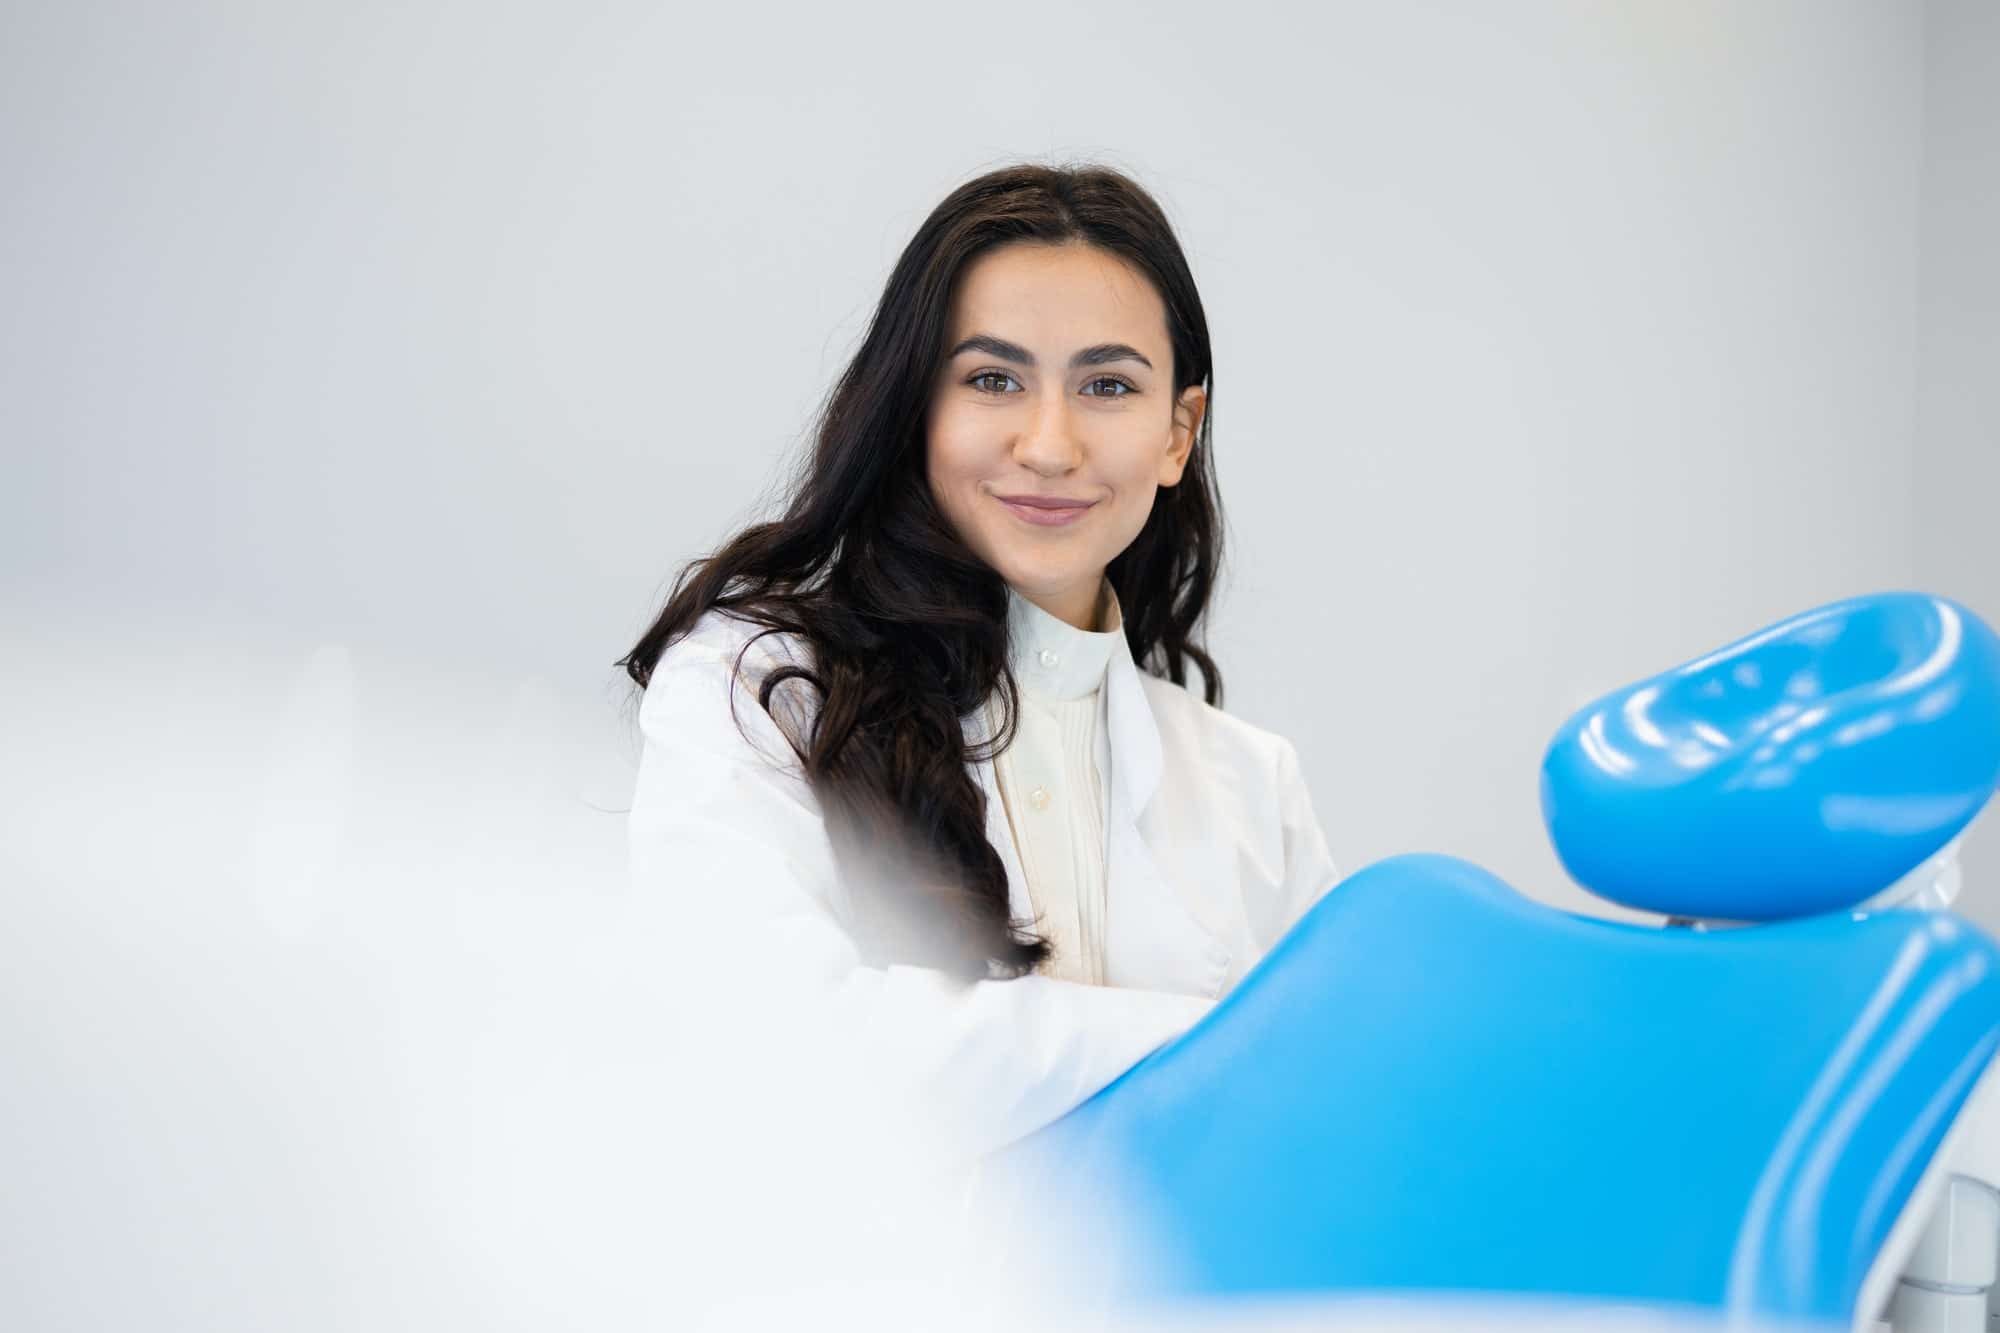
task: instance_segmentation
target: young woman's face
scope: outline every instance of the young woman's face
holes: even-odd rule
[[[1172,395],[1173,362],[1163,302],[1147,278],[1120,258],[1089,245],[1020,242],[988,251],[964,270],[953,298],[945,364],[932,391],[927,423],[926,466],[931,493],[961,538],[1020,594],[1071,624],[1091,630],[1104,569],[1143,529],[1159,487],[1178,484],[1197,433],[1205,397],[1200,385]],[[1073,502],[1074,508],[1041,508],[1009,501]]]

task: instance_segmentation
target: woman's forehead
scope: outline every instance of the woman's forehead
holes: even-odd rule
[[[979,333],[994,336],[1035,351],[1065,357],[1078,347],[1110,342],[1131,343],[1159,364],[1157,355],[1168,346],[1164,304],[1149,280],[1124,259],[1089,245],[1022,244],[1006,245],[979,257],[963,273],[952,304],[951,346]]]

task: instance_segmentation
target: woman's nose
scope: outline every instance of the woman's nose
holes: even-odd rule
[[[1082,449],[1071,421],[1067,403],[1058,395],[1047,399],[1033,408],[1031,417],[1015,441],[1014,454],[1017,461],[1039,472],[1051,473],[1069,470],[1079,465],[1082,458]]]

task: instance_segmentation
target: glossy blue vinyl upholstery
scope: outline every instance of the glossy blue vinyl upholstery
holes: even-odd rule
[[[1547,1293],[1731,1308],[1777,1317],[1846,1319],[1871,1260],[1970,1088],[2000,1045],[2000,949],[1952,914],[1896,912],[1706,933],[1577,917],[1530,902],[1481,869],[1453,858],[1414,854],[1377,863],[1332,890],[1206,1020],[1025,1146],[1023,1168],[1053,1179],[1082,1169],[1108,1182],[1158,1260],[1140,1295],[1212,1296],[1403,1290]]]
[[[1464,860],[1416,853],[1376,863],[1332,888],[1203,1022],[1009,1156],[1010,1178],[1031,1197],[1056,1198],[1080,1181],[1101,1192],[1149,1262],[1121,1268],[1125,1296],[1162,1298],[1442,1292],[1584,1297],[1805,1321],[1851,1322],[1866,1274],[1968,1095],[2000,1050],[2000,947],[1951,912],[1847,910],[1941,847],[1990,796],[2000,761],[2000,652],[1983,622],[1944,600],[1892,593],[1823,607],[1600,701],[1565,725],[1544,768],[1544,797],[1565,861],[1622,901],[1737,919],[1798,915],[1772,924],[1704,930],[1611,922],[1547,908]],[[1718,752],[1703,764],[1676,763],[1673,746],[1691,736]],[[1781,780],[1748,780],[1789,756]],[[1603,764],[1602,740],[1632,762]]]
[[[1915,867],[1970,822],[2000,779],[2000,638],[1971,611],[1948,599],[1910,592],[1850,598],[1796,615],[1677,667],[1620,689],[1582,708],[1558,729],[1541,768],[1543,813],[1555,848],[1572,878],[1605,899],[1673,916],[1765,921],[1829,911],[1858,903]]]

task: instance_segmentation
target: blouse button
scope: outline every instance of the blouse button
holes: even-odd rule
[[[1058,656],[1053,650],[1045,648],[1038,653],[1038,660],[1043,669],[1053,669],[1058,663]]]
[[[1037,810],[1042,810],[1047,808],[1051,800],[1051,796],[1047,789],[1039,786],[1030,791],[1029,799],[1032,806]]]

